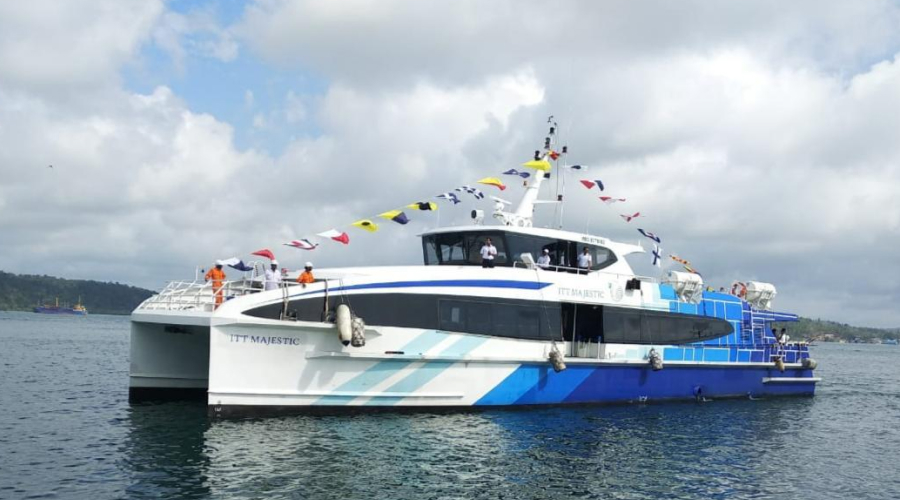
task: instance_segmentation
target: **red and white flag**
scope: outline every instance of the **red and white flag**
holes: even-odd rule
[[[615,198],[607,196],[602,196],[598,198],[606,204],[611,204],[619,202],[623,202],[627,200],[624,198]]]
[[[275,260],[275,257],[271,250],[267,249],[262,249],[251,253],[251,255],[255,255],[264,257],[270,260]]]
[[[630,222],[634,219],[640,217],[640,212],[635,212],[634,214],[630,215],[620,214],[620,218],[621,216],[626,222]]]
[[[293,240],[288,243],[283,244],[285,245],[304,250],[314,250],[319,244],[314,244],[307,239],[300,239],[298,240]]]
[[[338,231],[333,229],[318,234],[316,235],[326,238],[328,238],[346,245],[349,244],[349,237],[347,233]]]

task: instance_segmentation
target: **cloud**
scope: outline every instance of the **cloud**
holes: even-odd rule
[[[708,2],[610,2],[552,7],[536,2],[348,2],[264,0],[250,4],[232,27],[222,27],[212,7],[177,14],[159,2],[123,7],[118,3],[42,8],[12,4],[0,8],[0,229],[5,236],[0,257],[12,270],[125,281],[152,287],[220,257],[243,256],[263,245],[275,249],[289,268],[310,259],[319,266],[417,263],[422,255],[415,233],[440,224],[465,222],[470,207],[490,208],[490,202],[452,206],[442,202],[437,213],[407,212],[414,221],[405,229],[386,221],[375,235],[346,227],[350,222],[418,201],[520,164],[544,141],[547,115],[555,115],[571,161],[593,166],[589,177],[603,179],[609,193],[629,200],[609,208],[577,184],[578,175],[567,179],[565,226],[634,242],[641,226],[662,236],[664,249],[692,261],[714,287],[754,278],[778,285],[778,308],[860,324],[900,326],[900,284],[884,277],[900,276],[893,249],[900,245],[900,207],[892,188],[900,184],[900,94],[898,6],[879,2],[737,2],[724,9]],[[230,107],[197,106],[196,93],[178,90],[191,71],[148,91],[126,88],[117,73],[145,57],[148,50],[164,50],[178,67],[202,60],[235,81],[234,104],[247,123],[236,121]],[[278,245],[332,227],[346,228],[353,240],[347,248],[326,241],[316,252],[302,253]],[[254,126],[258,134],[290,137],[280,149],[241,148],[235,138]],[[638,272],[656,274],[645,254],[631,259]],[[551,223],[554,208],[539,207],[538,223]],[[645,216],[627,225],[617,215],[638,210]],[[516,199],[521,187],[512,182],[503,197]],[[298,81],[285,91],[271,82]]]
[[[211,58],[226,62],[232,61],[238,56],[239,46],[230,32],[220,27],[213,10],[200,7],[185,14],[168,11],[163,15],[153,31],[153,37],[155,44],[169,54],[176,68],[183,73],[187,59],[189,53],[202,57]]]
[[[578,78],[585,64],[613,67],[636,60],[688,53],[702,53],[712,47],[748,47],[768,60],[791,60],[801,64],[813,63],[829,69],[864,66],[894,52],[900,35],[896,29],[900,18],[900,6],[885,2],[825,2],[808,0],[796,2],[730,2],[727,9],[706,1],[665,2],[583,2],[550,8],[545,2],[503,0],[492,2],[489,8],[476,1],[443,2],[432,0],[405,2],[401,0],[332,2],[325,0],[261,0],[250,5],[235,31],[254,50],[268,60],[281,65],[310,66],[334,79],[390,85],[411,77],[429,78],[450,83],[476,81],[488,74],[503,74],[530,63],[542,71],[557,71],[571,65],[579,72],[564,72],[568,78]]]
[[[129,4],[112,0],[57,2],[46,0],[37,0],[28,3],[11,2],[0,5],[0,85],[33,93],[42,92],[80,92],[97,85],[108,85],[115,82],[115,76],[123,64],[130,60],[147,37],[164,9],[163,2],[151,1]]]

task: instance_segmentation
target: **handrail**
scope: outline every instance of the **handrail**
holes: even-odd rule
[[[566,272],[572,274],[601,274],[613,276],[620,278],[634,278],[647,282],[658,283],[659,279],[651,277],[610,272],[602,269],[596,270],[588,270],[587,272],[582,268],[564,266],[552,264],[545,268],[535,264],[533,265],[517,260],[513,262],[513,268],[532,269],[539,269],[547,271],[560,272]]]
[[[159,293],[147,299],[138,306],[137,310],[202,310],[211,311],[215,309],[216,295],[211,282],[183,281],[171,281]],[[250,279],[226,281],[222,284],[222,293],[226,299],[257,293],[264,290],[261,281]],[[287,288],[301,285],[297,283],[285,281],[280,284],[282,288]]]

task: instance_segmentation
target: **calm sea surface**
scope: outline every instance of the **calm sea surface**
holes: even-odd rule
[[[900,347],[822,344],[813,349],[823,381],[815,398],[805,398],[542,410],[400,415],[392,414],[209,421],[203,403],[131,405],[127,402],[128,344],[129,323],[126,317],[94,316],[83,318],[0,312],[0,498],[236,498],[362,499],[527,498],[696,498],[899,499],[900,491]]]

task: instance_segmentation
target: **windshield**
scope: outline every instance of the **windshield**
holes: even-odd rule
[[[544,237],[486,230],[487,231],[467,231],[427,235],[423,237],[424,265],[482,265],[480,250],[489,236],[497,250],[495,264],[499,266],[513,266],[515,262],[522,263],[521,255],[528,252],[536,262],[544,255],[550,260],[542,268],[558,270],[571,270],[577,266],[577,255],[587,248],[592,258],[591,270],[598,270],[610,266],[617,260],[615,254],[606,247]]]
[[[496,265],[511,265],[507,256],[507,246],[503,233],[496,231],[486,231],[482,232],[464,232],[430,235],[423,237],[423,245],[425,265],[481,265],[482,261],[480,251],[489,237],[497,251],[494,261]]]

